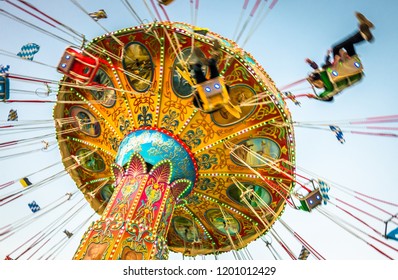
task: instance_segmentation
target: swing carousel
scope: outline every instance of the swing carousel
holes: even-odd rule
[[[103,216],[85,236],[76,258],[84,258],[93,246],[103,249],[103,258],[125,259],[128,255],[138,258],[163,258],[168,249],[190,256],[211,254],[240,249],[267,232],[284,210],[286,199],[293,185],[294,155],[293,128],[289,125],[276,127],[274,123],[291,123],[290,114],[272,81],[252,57],[233,42],[210,31],[203,35],[194,32],[195,27],[181,23],[160,22],[117,31],[112,36],[107,35],[96,38],[81,52],[67,49],[58,66],[66,75],[58,92],[58,101],[68,101],[55,105],[54,116],[57,121],[59,147],[67,169],[95,211]],[[187,69],[193,46],[199,47],[205,57],[210,57],[214,40],[220,41],[222,54],[218,64],[226,83],[230,85],[230,99],[236,105],[267,92],[266,104],[245,106],[238,119],[224,109],[209,114],[192,105],[194,88],[179,74]]]
[[[73,196],[79,195],[94,212],[79,228],[85,231],[73,257],[77,260],[119,259],[152,260],[168,259],[171,252],[190,258],[231,252],[237,260],[251,257],[246,247],[253,242],[264,241],[274,258],[282,258],[271,243],[273,238],[291,259],[307,259],[309,254],[318,259],[326,259],[283,219],[284,210],[291,209],[309,212],[316,211],[328,218],[337,221],[323,206],[333,204],[328,183],[321,179],[314,179],[314,174],[296,167],[294,126],[315,128],[310,124],[294,122],[285,101],[295,96],[281,92],[256,59],[232,40],[214,32],[187,23],[169,21],[165,8],[171,1],[159,1],[159,9],[163,11],[168,20],[146,23],[106,33],[87,42],[83,35],[80,47],[71,42],[64,50],[56,69],[62,76],[60,81],[10,74],[7,68],[0,77],[0,98],[9,103],[53,103],[53,122],[56,126],[52,141],[46,140],[41,136],[0,143],[0,149],[7,150],[11,147],[33,141],[42,141],[41,151],[58,146],[65,175],[72,177],[77,189],[67,194],[62,203],[69,202]],[[57,92],[55,100],[14,100],[10,98],[10,83],[14,80],[44,84],[49,93],[53,90]],[[34,184],[28,180],[34,173],[0,184],[0,190],[7,190],[19,181],[25,189],[2,193],[0,207],[16,203],[22,194],[39,187],[61,176],[61,172]],[[208,59],[217,54],[218,77],[204,84],[197,84],[192,77],[192,61],[196,59],[200,51],[200,57]],[[45,238],[34,236],[6,256],[6,259],[18,259],[35,246],[45,247]],[[302,247],[299,256],[293,252],[274,228],[278,222]],[[1,242],[8,239],[28,222],[26,220],[0,227]],[[393,239],[395,233],[390,234],[387,226],[396,223],[396,214],[385,211],[390,220],[386,223],[385,232],[377,232],[380,237]],[[71,1],[97,22],[108,17],[105,11],[89,13],[75,1]],[[210,111],[194,105],[198,92],[207,108],[218,108]],[[337,126],[328,126],[343,144],[343,131]],[[65,241],[74,236],[74,232],[58,227],[56,231],[63,231]],[[393,115],[384,118],[363,120],[372,123],[395,119]],[[396,253],[396,248],[378,237],[377,241]],[[33,201],[31,207],[32,213],[40,215],[40,207]],[[210,76],[209,66],[203,64],[202,69],[206,77]],[[62,248],[54,245],[48,259]],[[10,113],[8,121],[17,121],[16,112]],[[39,10],[25,1],[18,1],[35,11]],[[21,122],[21,129],[31,126],[29,122]],[[16,125],[0,126],[3,130],[15,128]],[[153,5],[157,18],[161,19],[159,10]],[[20,52],[32,52],[31,45]],[[132,11],[128,1],[121,1]],[[268,12],[273,8],[277,1],[273,1]],[[385,257],[392,258],[390,254],[382,252]],[[53,19],[40,12],[48,20]],[[40,129],[40,123],[33,124]],[[341,187],[345,193],[350,191]]]

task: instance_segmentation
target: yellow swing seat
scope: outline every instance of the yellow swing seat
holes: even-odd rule
[[[240,119],[241,110],[239,107],[231,103],[228,91],[225,84],[223,77],[218,77],[211,79],[199,84],[195,85],[197,91],[200,99],[202,100],[203,105],[203,110],[208,113],[213,112],[220,109],[224,107],[227,111],[235,117]]]

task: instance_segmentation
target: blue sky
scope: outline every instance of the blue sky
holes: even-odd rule
[[[372,44],[366,42],[356,47],[365,68],[365,78],[358,84],[338,95],[333,103],[325,103],[305,98],[300,99],[301,106],[295,106],[291,101],[287,101],[293,120],[297,122],[308,122],[348,120],[379,116],[397,115],[398,102],[395,72],[398,65],[398,35],[396,37],[398,4],[395,0],[367,1],[343,1],[310,0],[296,1],[280,0],[244,45],[244,49],[251,53],[271,77],[279,88],[303,78],[311,71],[304,60],[307,56],[320,63],[326,51],[331,45],[355,31],[357,27],[354,11],[359,11],[366,15],[376,26],[373,32],[375,40]],[[330,131],[316,130],[297,127],[295,131],[296,143],[297,166],[332,181],[369,195],[398,203],[395,175],[398,152],[396,138],[345,134],[346,143],[342,146]],[[306,213],[287,208],[282,218],[294,229],[307,238],[310,243],[328,259],[384,259],[380,254],[376,253],[362,242],[341,230],[318,213]],[[0,49],[16,53],[22,45],[32,41],[39,44],[41,48],[35,59],[55,68],[67,44],[1,16],[0,20],[2,43]],[[244,0],[201,0],[196,25],[208,28],[221,35],[232,39],[242,10]],[[86,35],[88,40],[106,32],[73,5],[71,1],[41,1],[35,0],[30,2],[55,18]],[[0,162],[0,168],[3,177],[0,183],[37,170],[37,166],[45,166],[59,160],[58,148],[54,149],[41,156],[26,156],[21,164],[21,158]],[[125,9],[121,1],[92,1],[84,0],[79,2],[88,12],[103,8],[108,12],[108,18],[99,22],[110,31],[139,24]],[[1,55],[0,64],[11,65],[10,72],[22,75],[58,80],[62,77],[52,68]],[[52,119],[52,109],[51,105],[0,104],[0,119],[5,120],[11,107],[18,110],[20,120]],[[67,191],[73,190],[75,184],[66,176],[58,183],[54,183],[39,195],[38,193],[26,198],[23,203],[33,198],[44,204]],[[171,21],[192,22],[189,0],[176,0],[166,8]],[[7,221],[30,214],[25,205],[0,207],[1,216]],[[265,245],[249,244],[249,249],[256,258],[272,258],[265,253]],[[142,18],[148,21],[153,21],[142,1],[134,1],[134,6]],[[20,244],[21,238],[0,246],[0,257]],[[79,241],[77,237],[60,258],[69,259]],[[40,88],[37,84],[15,83],[15,87],[32,90]],[[0,8],[19,14],[15,9],[1,1]],[[251,27],[250,24],[238,44],[243,44]],[[242,23],[255,3],[251,0]],[[294,249],[298,251],[301,246],[291,240]],[[34,98],[20,95],[14,99]],[[60,165],[51,172],[59,171]],[[342,195],[336,191],[332,196]],[[330,204],[324,208],[334,208]],[[301,88],[309,87],[302,83]],[[12,210],[11,216],[5,214]],[[171,256],[177,259],[181,256]]]

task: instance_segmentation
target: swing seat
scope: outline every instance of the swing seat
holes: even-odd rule
[[[337,83],[342,80],[354,76],[363,72],[363,66],[361,62],[361,61],[357,55],[356,55],[343,62],[341,62],[334,66],[327,69],[327,71],[332,82]]]
[[[65,51],[58,65],[57,70],[61,73],[76,81],[85,85],[92,83],[95,76],[100,66],[100,62],[98,58],[86,52],[84,54],[70,47],[68,47]]]
[[[0,78],[0,100],[2,100],[4,101],[9,99],[9,80],[5,75],[1,75]]]
[[[318,82],[321,82],[325,90],[318,95],[314,98],[323,101],[331,101],[333,97],[345,89],[357,83],[362,79],[363,75],[363,68],[362,64],[357,56],[353,56],[348,60],[333,67],[327,68],[326,70],[318,71],[313,72],[319,74],[320,78],[319,80],[312,80],[309,78],[307,79],[310,84],[318,88],[319,88]]]
[[[350,76],[348,76],[344,78],[339,80],[338,82],[334,82],[329,80],[329,82],[324,82],[326,86],[325,87],[325,91],[318,95],[319,99],[322,100],[328,100],[342,91],[347,88],[357,83],[362,79],[363,75],[361,72]]]
[[[165,5],[167,5],[174,1],[175,0],[158,0],[159,3]]]
[[[210,113],[218,110],[224,108],[236,118],[240,118],[241,111],[239,107],[231,103],[228,91],[225,85],[223,77],[217,77],[199,84],[195,86],[199,96],[202,102],[202,108],[205,112]]]
[[[205,36],[209,31],[209,29],[207,28],[195,27],[193,30],[194,32],[198,34],[203,35]]]
[[[313,209],[320,205],[322,202],[322,197],[319,189],[314,189],[316,190],[311,191],[308,195],[300,199],[301,206],[302,210],[309,212]]]

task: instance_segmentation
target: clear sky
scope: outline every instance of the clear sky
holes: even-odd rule
[[[304,61],[307,56],[320,63],[326,51],[334,43],[357,30],[357,21],[353,13],[360,10],[377,26],[373,31],[375,42],[358,45],[357,49],[365,69],[365,77],[360,83],[338,95],[332,104],[304,98],[300,99],[301,106],[294,105],[291,101],[287,101],[294,122],[314,122],[323,121],[333,124],[334,121],[360,119],[379,116],[398,115],[398,100],[396,86],[396,69],[398,65],[398,17],[398,2],[394,0],[360,1],[334,0],[306,0],[296,1],[280,0],[271,12],[267,14],[256,31],[244,42],[250,31],[252,20],[238,43],[256,58],[279,88],[304,78],[312,70]],[[372,196],[398,203],[398,195],[396,179],[396,161],[398,157],[397,138],[351,134],[345,133],[346,144],[339,143],[330,131],[297,127],[295,131],[296,143],[297,166],[312,172],[318,176]],[[282,219],[301,235],[327,259],[386,259],[364,243],[341,229],[318,213],[307,213],[287,208]],[[40,50],[34,58],[55,68],[67,44],[29,28],[6,17],[0,15],[0,33],[2,40],[0,49],[15,53],[26,43],[33,42],[40,45]],[[221,35],[232,39],[242,11],[244,0],[201,0],[196,25],[208,28]],[[31,0],[30,2],[58,20],[86,35],[88,40],[106,32],[84,14],[70,0],[51,1]],[[76,188],[71,180],[66,176],[17,201],[23,205],[0,206],[1,227],[4,221],[8,222],[30,214],[26,204],[34,199],[43,205]],[[60,160],[58,148],[51,150],[8,160],[0,160],[1,183],[28,174]],[[107,31],[112,31],[139,24],[127,11],[121,1],[92,1],[84,0],[79,2],[87,11],[106,10],[108,18],[100,21]],[[62,76],[52,68],[0,55],[0,64],[11,66],[10,73],[54,80],[59,80]],[[52,105],[0,104],[0,120],[6,120],[10,108],[18,110],[19,120],[50,120],[52,116]],[[166,8],[171,21],[191,22],[190,0],[176,0]],[[5,242],[0,242],[0,259],[22,243],[24,234]],[[272,259],[261,240],[248,246],[255,259]],[[142,1],[131,1],[142,19],[153,21]],[[58,258],[70,259],[80,239],[78,235]],[[41,87],[36,84],[14,83],[15,88],[35,91]],[[15,14],[22,14],[1,0],[0,8]],[[251,0],[240,25],[244,23],[255,1]],[[302,246],[286,237],[298,253]],[[304,83],[296,88],[307,88],[293,93],[309,92],[308,85]],[[331,196],[338,197],[344,194],[334,189],[332,185]],[[379,231],[384,231],[383,222],[375,223]],[[31,96],[17,95],[13,99],[36,98]],[[62,165],[57,165],[49,174],[62,170]],[[284,235],[284,229],[278,224],[275,228]],[[0,139],[10,139],[14,137],[0,134]],[[33,136],[52,132],[32,132]],[[388,251],[395,259],[398,252]],[[172,259],[180,259],[181,256],[170,255]],[[326,205],[325,209],[332,210],[333,205]],[[397,242],[388,242],[397,249]],[[27,15],[22,15],[23,19],[30,20]],[[91,213],[87,206],[86,216]],[[230,254],[220,258],[231,258]],[[82,196],[76,195],[75,202]],[[395,124],[383,124],[390,127]]]

